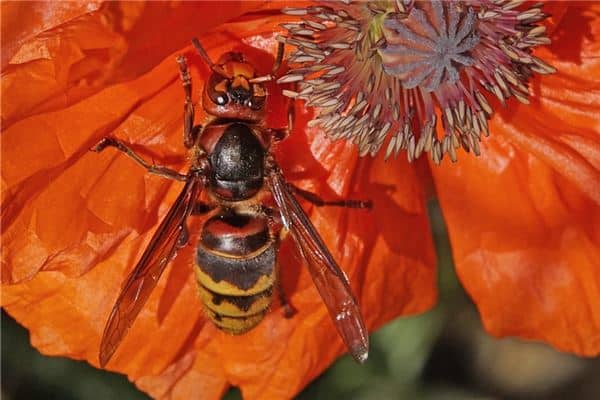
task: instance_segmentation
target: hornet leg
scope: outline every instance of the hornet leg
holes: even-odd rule
[[[180,54],[176,60],[179,65],[180,73],[180,77],[184,90],[185,95],[184,110],[184,146],[189,149],[193,146],[202,127],[199,125],[194,126],[194,118],[195,112],[191,97],[192,89],[192,83],[188,68],[186,58]]]
[[[316,194],[302,189],[288,182],[289,189],[294,193],[307,200],[313,204],[318,207],[325,206],[335,206],[349,208],[365,208],[369,209],[372,208],[372,201],[368,200],[355,200],[351,199],[331,201],[326,201],[324,200]]]
[[[111,146],[124,153],[135,161],[150,173],[174,180],[183,181],[187,181],[187,175],[181,174],[176,171],[163,166],[151,164],[146,161],[128,146],[120,140],[110,137],[105,137],[92,147],[90,151],[99,152],[103,151],[107,147]]]
[[[280,270],[277,264],[277,272],[276,287],[278,294],[280,304],[282,308],[284,317],[288,319],[292,317],[297,312],[296,310],[288,299],[283,288],[282,282],[280,278]]]
[[[294,106],[296,101],[292,99],[288,99],[287,116],[287,127],[279,129],[270,129],[272,133],[274,140],[280,141],[286,138],[293,130],[295,118],[295,111]]]

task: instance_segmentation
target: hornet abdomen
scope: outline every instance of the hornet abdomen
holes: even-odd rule
[[[266,219],[259,215],[251,214],[240,214],[230,210],[221,210],[221,212],[209,219],[203,226],[196,256],[197,265],[196,274],[200,292],[208,317],[221,329],[232,334],[241,334],[253,328],[262,320],[270,305],[275,281],[276,243],[271,237]]]

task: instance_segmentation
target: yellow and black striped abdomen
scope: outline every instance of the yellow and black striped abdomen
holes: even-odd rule
[[[196,259],[197,263],[196,273],[201,298],[205,306],[208,317],[221,329],[231,334],[241,334],[251,329],[261,321],[270,306],[275,278],[276,244],[270,237],[267,221],[259,215],[244,215],[228,211],[212,217],[203,226]]]

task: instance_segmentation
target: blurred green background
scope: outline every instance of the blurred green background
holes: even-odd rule
[[[341,358],[328,370],[301,393],[297,399],[419,399],[428,400],[495,399],[600,400],[600,359],[584,359],[554,351],[548,346],[511,339],[496,340],[484,333],[475,308],[458,283],[454,274],[448,239],[437,203],[431,202],[430,215],[438,253],[440,300],[436,308],[422,315],[397,319],[372,335],[370,357],[366,365],[359,366],[347,356]],[[2,400],[57,399],[65,400],[148,399],[123,376],[97,370],[85,363],[62,358],[43,357],[29,345],[27,332],[2,311],[1,343],[2,347]],[[241,399],[240,392],[235,388],[225,395],[226,400]]]

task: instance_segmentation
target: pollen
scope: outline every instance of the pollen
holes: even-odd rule
[[[285,95],[305,101],[307,105],[318,108],[312,123],[318,125],[333,139],[345,139],[357,144],[360,156],[375,155],[385,148],[385,158],[396,156],[404,149],[410,162],[427,152],[437,165],[446,155],[453,161],[457,161],[457,150],[461,147],[467,152],[480,153],[479,143],[483,136],[489,136],[488,122],[494,111],[490,98],[495,97],[503,104],[512,97],[525,104],[529,103],[529,81],[533,75],[553,73],[555,69],[532,54],[532,48],[550,43],[541,22],[548,16],[542,12],[542,4],[527,5],[521,0],[406,1],[340,1],[318,2],[306,8],[288,8],[281,10],[296,20],[282,25],[288,32],[277,39],[295,47],[288,60],[291,69],[277,82],[294,84],[296,90],[284,90]]]

